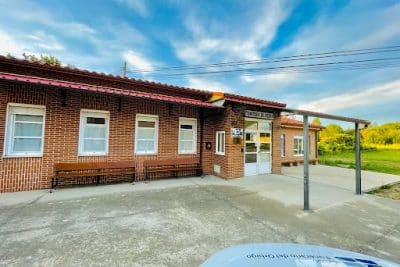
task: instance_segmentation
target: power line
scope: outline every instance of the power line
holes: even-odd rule
[[[266,58],[257,60],[237,61],[226,62],[207,64],[200,65],[180,66],[162,67],[150,69],[144,69],[132,71],[128,72],[134,74],[137,73],[152,73],[164,71],[179,70],[184,70],[203,69],[208,68],[242,66],[257,64],[274,63],[292,61],[321,59],[325,58],[338,57],[351,56],[371,54],[382,53],[395,52],[400,51],[400,44],[395,46],[379,47],[374,48],[358,49],[348,50],[334,51],[318,53],[313,53],[290,56],[273,58]]]
[[[360,60],[343,61],[339,61],[319,63],[309,64],[292,65],[269,67],[261,67],[257,68],[237,69],[221,70],[213,71],[204,71],[192,72],[176,73],[164,74],[154,75],[157,77],[164,77],[185,76],[203,76],[215,74],[219,74],[242,73],[247,73],[262,72],[274,70],[305,70],[311,67],[340,66],[346,66],[347,63],[351,68],[351,64],[364,63],[381,63],[393,61],[400,60],[400,57],[394,57],[392,58],[380,58]]]

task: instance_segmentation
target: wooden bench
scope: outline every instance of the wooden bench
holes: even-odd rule
[[[154,160],[147,160],[143,162],[144,169],[145,181],[149,180],[154,174],[165,173],[170,174],[170,177],[177,177],[181,174],[186,172],[186,175],[191,172],[192,173],[194,172],[196,176],[202,175],[202,170],[199,159],[193,158],[186,158],[182,159],[176,159]]]
[[[113,175],[132,174],[132,181],[136,180],[135,179],[135,161],[120,161],[118,162],[88,162],[66,163],[58,163],[54,165],[54,176],[52,179],[51,188],[54,189],[58,185],[58,181],[60,178],[64,179],[68,179],[80,177],[87,177],[91,176],[96,177],[96,184],[99,184],[100,180],[100,176],[109,175]]]
[[[294,166],[298,166],[299,164],[303,164],[304,162],[304,160],[302,159],[294,159],[292,160],[282,160],[281,163],[282,166],[290,166],[288,167]],[[318,159],[310,159],[309,162],[310,164],[315,165],[318,163]]]

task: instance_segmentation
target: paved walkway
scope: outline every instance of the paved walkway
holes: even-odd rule
[[[26,192],[0,195],[0,265],[24,266],[29,265],[81,265],[180,266],[197,266],[213,253],[226,247],[242,243],[257,242],[290,242],[318,244],[352,250],[400,262],[400,202],[368,195],[355,196],[353,189],[330,184],[314,178],[311,182],[311,206],[314,212],[306,213],[302,212],[302,179],[295,176],[267,175],[225,181],[215,177],[176,179],[146,183],[112,185],[58,190],[51,195],[45,191]]]
[[[355,170],[352,169],[335,167],[322,165],[310,165],[310,180],[316,182],[321,183],[352,190],[355,192]],[[362,189],[364,192],[381,186],[387,184],[395,183],[396,182],[400,182],[400,176],[369,171],[362,171]],[[287,176],[291,176],[301,178],[303,177],[303,166],[298,166],[294,167],[283,167],[283,174]]]

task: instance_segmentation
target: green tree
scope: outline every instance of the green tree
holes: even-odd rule
[[[38,62],[36,63],[46,64],[54,66],[61,66],[61,61],[57,58],[55,56],[49,55],[39,55],[41,56],[31,55],[23,53],[23,55],[24,59],[33,62]]]
[[[315,125],[321,126],[321,122],[319,118],[315,117],[317,118],[315,118],[312,120],[312,124]]]

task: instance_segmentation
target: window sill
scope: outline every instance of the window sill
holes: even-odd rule
[[[83,154],[78,154],[79,157],[94,156],[106,156],[109,154],[107,153],[100,153],[102,154],[98,153],[87,153]]]
[[[225,156],[225,153],[215,153],[216,155]]]
[[[134,155],[137,156],[147,156],[151,155],[149,156],[154,155],[152,156],[159,154],[157,152],[145,153],[136,153],[135,151]]]
[[[293,156],[298,157],[303,157],[305,155],[303,154],[296,154]]]
[[[187,154],[185,155],[196,154],[198,153],[196,151],[184,152],[179,151],[178,154],[182,155]]]
[[[3,158],[39,158],[43,157],[43,154],[28,154],[24,155],[3,155]]]

